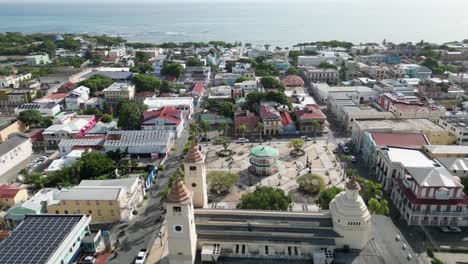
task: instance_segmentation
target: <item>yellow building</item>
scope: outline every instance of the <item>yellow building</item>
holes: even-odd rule
[[[92,219],[93,223],[110,223],[130,220],[133,216],[133,212],[143,201],[144,194],[143,187],[143,182],[141,178],[137,177],[107,180],[84,180],[77,186],[67,189],[57,190],[53,195],[53,201],[49,202],[47,209],[48,214],[81,214],[92,215]]]
[[[18,132],[25,132],[27,128],[25,124],[20,121],[14,121],[16,122],[5,124],[7,125],[3,126],[0,123],[0,143],[4,142],[8,137],[10,134]]]
[[[28,194],[26,189],[14,187],[6,185],[0,185],[0,208],[3,207],[11,207],[16,204],[26,201],[28,198]]]
[[[464,158],[468,157],[468,146],[464,145],[425,145],[422,149],[424,153],[426,153],[429,157],[434,158]]]
[[[84,188],[72,187],[74,188],[60,190],[55,193],[52,202],[48,204],[47,211],[50,214],[82,214],[91,215],[93,222],[106,223],[119,222],[121,218],[119,196],[121,189],[117,187],[103,188],[98,188],[88,187]]]

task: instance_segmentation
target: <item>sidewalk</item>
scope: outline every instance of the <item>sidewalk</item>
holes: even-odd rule
[[[167,237],[168,239],[167,230],[167,226],[165,222],[161,228],[164,231],[161,231],[163,235],[162,234],[162,238],[158,237],[154,242],[153,246],[151,248],[146,262],[150,264],[155,264],[160,263],[161,260],[168,255],[169,251],[168,252]]]

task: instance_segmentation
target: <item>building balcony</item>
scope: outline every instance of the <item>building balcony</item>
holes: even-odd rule
[[[418,216],[437,217],[468,217],[468,212],[462,212],[442,211],[412,211],[408,209],[412,216]]]

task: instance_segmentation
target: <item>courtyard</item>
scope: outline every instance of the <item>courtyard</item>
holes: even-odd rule
[[[273,139],[273,140],[260,143],[256,142],[252,143],[231,143],[228,149],[234,153],[229,157],[221,157],[216,153],[224,148],[219,145],[201,143],[202,151],[206,156],[206,164],[207,174],[211,171],[230,171],[239,175],[240,179],[236,185],[229,193],[223,196],[211,195],[213,202],[219,203],[224,203],[223,207],[233,207],[239,200],[243,193],[255,191],[256,186],[278,187],[291,195],[293,202],[293,210],[308,211],[315,211],[319,209],[314,205],[315,196],[298,191],[299,186],[296,180],[298,177],[309,172],[320,175],[327,186],[344,186],[341,165],[331,151],[335,146],[323,139],[317,139],[316,144],[312,141],[306,141],[303,148],[305,154],[297,157],[290,156],[291,149],[288,145],[289,140],[283,139]],[[254,147],[260,145],[273,147],[278,150],[278,171],[272,175],[266,176],[257,176],[249,170],[250,163],[249,158],[249,150]],[[309,204],[306,206],[312,208],[303,208],[303,204]],[[310,171],[307,165],[308,161],[310,165]]]

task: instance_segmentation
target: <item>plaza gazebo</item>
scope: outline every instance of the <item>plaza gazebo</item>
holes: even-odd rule
[[[279,153],[277,149],[269,146],[260,145],[250,149],[249,154],[250,160],[250,164],[249,170],[256,175],[265,176],[271,175],[278,172],[278,157]]]

